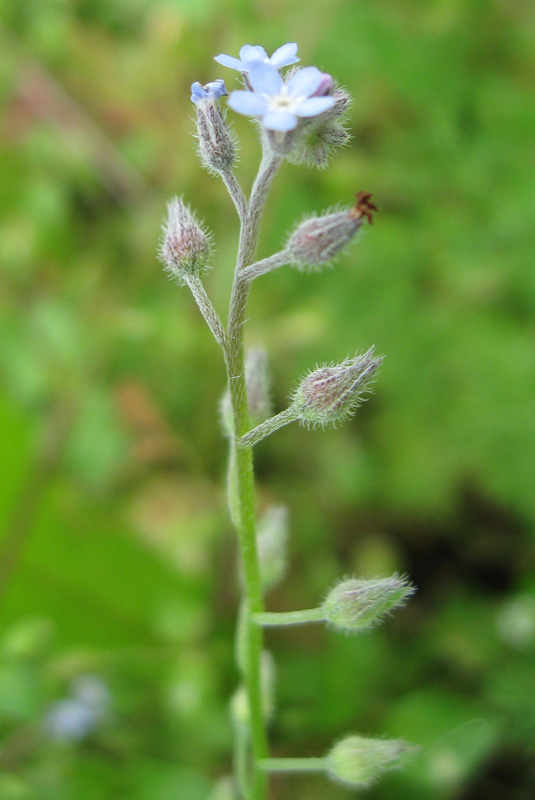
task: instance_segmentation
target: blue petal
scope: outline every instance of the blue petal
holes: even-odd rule
[[[245,45],[240,50],[240,57],[244,64],[248,62],[255,61],[267,61],[268,57],[266,51],[261,46],[257,46]]]
[[[238,90],[231,93],[227,104],[236,112],[247,116],[261,116],[266,113],[268,107],[268,103],[267,99],[258,94],[251,92],[242,90]]]
[[[194,102],[199,102],[205,99],[205,92],[203,86],[198,82],[194,82],[191,86],[191,100]]]
[[[249,64],[249,79],[252,86],[255,91],[269,95],[276,95],[281,92],[283,85],[283,81],[280,75],[276,69],[267,63],[254,61]]]
[[[204,88],[208,92],[211,99],[218,99],[224,96],[228,95],[225,85],[224,80],[218,79],[214,81],[206,84]]]
[[[244,66],[240,60],[231,56],[223,54],[220,54],[213,59],[223,66],[243,72],[243,68]]]
[[[314,97],[302,101],[294,112],[300,117],[311,117],[322,113],[332,107],[335,103],[335,99],[332,97]]]
[[[269,63],[277,69],[296,63],[300,60],[297,56],[298,45],[295,43],[289,43],[282,46],[275,51],[269,60]]]
[[[266,129],[271,130],[285,132],[294,129],[297,125],[297,117],[293,113],[286,111],[274,111],[266,114],[262,120],[262,124]]]
[[[323,79],[323,74],[316,67],[309,67],[298,70],[289,80],[286,86],[289,94],[293,96],[304,96],[309,97],[314,94],[320,85]]]

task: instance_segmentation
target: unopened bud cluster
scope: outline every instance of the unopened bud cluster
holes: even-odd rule
[[[371,628],[380,622],[384,615],[403,604],[414,592],[414,587],[403,577],[395,575],[387,578],[364,580],[353,578],[342,581],[330,592],[322,605],[322,609],[326,622],[338,629],[350,632],[360,632]]]
[[[301,223],[291,235],[287,243],[286,250],[290,262],[299,269],[306,271],[309,267],[316,268],[331,261],[353,238],[361,228],[365,217],[372,223],[372,213],[378,209],[371,201],[371,195],[364,192],[358,192],[356,204],[353,208],[310,218]]]
[[[160,246],[159,253],[160,258],[166,270],[182,284],[186,282],[188,276],[198,276],[206,268],[211,250],[211,242],[210,237],[203,229],[193,214],[180,197],[175,197],[168,203],[168,214],[163,229],[163,235]]]
[[[410,749],[406,742],[399,740],[377,739],[354,735],[346,738],[336,744],[326,757],[327,769],[332,778],[352,788],[366,788],[373,784],[384,772],[400,766],[401,759]]]
[[[343,123],[343,119],[350,103],[350,95],[342,89],[334,87],[332,77],[329,92],[334,98],[335,102],[332,108],[327,110],[318,118],[307,120],[301,131],[301,134],[294,143],[286,159],[294,164],[304,164],[321,169],[326,167],[335,148],[346,145],[350,141],[350,136]]]
[[[300,422],[312,426],[324,426],[341,422],[356,411],[363,401],[365,393],[370,390],[375,374],[383,359],[373,356],[374,348],[372,347],[364,354],[345,361],[340,364],[321,366],[310,373],[303,380],[294,393],[292,406]]]

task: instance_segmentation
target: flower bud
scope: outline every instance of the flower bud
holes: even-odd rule
[[[163,236],[160,246],[159,255],[166,271],[176,278],[181,284],[185,283],[188,275],[199,275],[207,265],[211,247],[210,236],[203,230],[190,210],[179,197],[175,197],[168,203],[168,216],[163,228]]]
[[[250,422],[253,427],[264,421],[272,412],[269,391],[269,377],[267,363],[267,355],[265,350],[258,348],[254,348],[247,351],[245,358],[245,368],[246,388]],[[227,436],[232,436],[233,425],[230,395],[227,389],[222,397],[220,406],[221,418],[224,432]]]
[[[371,194],[360,191],[356,196],[357,201],[355,206],[350,209],[307,219],[291,234],[286,247],[291,263],[299,269],[305,270],[309,267],[317,267],[330,261],[351,241],[362,225],[363,218],[367,217],[372,224],[372,212],[377,210],[376,206],[371,202]]]
[[[364,354],[334,365],[327,365],[317,368],[305,377],[294,393],[292,405],[300,422],[314,427],[337,423],[352,415],[365,399],[364,394],[370,390],[373,378],[383,359],[382,357],[373,357],[374,348],[372,347]]]
[[[332,95],[334,91],[334,81],[332,76],[327,73],[323,73],[321,82],[318,88],[312,96],[323,96]]]
[[[201,161],[208,170],[218,173],[231,171],[235,163],[235,142],[218,101],[223,96],[228,94],[223,80],[219,79],[204,86],[197,82],[192,85],[192,101],[196,104],[197,118],[198,150]]]
[[[351,632],[359,632],[370,628],[378,624],[386,613],[401,605],[414,593],[415,589],[405,578],[395,574],[389,578],[368,580],[360,580],[354,578],[343,580],[329,593],[322,606],[325,620],[335,628]]]
[[[328,80],[331,76],[326,75],[316,94],[322,91],[334,97],[335,101],[334,105],[318,117],[306,119],[300,129],[300,135],[294,143],[286,158],[289,162],[296,165],[305,164],[322,170],[326,167],[335,148],[346,145],[351,138],[341,119],[345,114],[351,101],[350,95],[342,89],[329,86]]]
[[[273,716],[274,710],[274,701],[276,674],[275,660],[269,651],[263,651],[261,661],[261,685],[262,707],[263,715],[265,722],[269,722]],[[250,722],[249,703],[245,686],[240,685],[232,697],[230,704],[231,717],[235,725],[246,728],[250,728]]]
[[[283,506],[271,506],[266,509],[259,523],[257,540],[262,582],[265,589],[271,588],[279,583],[283,578],[287,569],[288,509]]]
[[[228,777],[222,777],[213,786],[207,799],[208,800],[237,800],[237,795],[234,788],[234,784],[232,778]]]
[[[255,426],[266,419],[271,413],[271,404],[269,392],[269,379],[266,350],[255,348],[247,352],[245,360],[245,370],[247,397],[251,425]]]
[[[335,745],[328,754],[326,758],[328,772],[332,778],[350,787],[357,788],[367,788],[377,780],[385,771],[398,767],[402,758],[411,748],[407,743],[401,740],[390,740],[367,738],[355,735],[346,738]]]

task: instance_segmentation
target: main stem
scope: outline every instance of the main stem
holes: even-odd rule
[[[264,152],[258,175],[254,184],[246,213],[242,216],[239,249],[229,312],[227,343],[227,375],[233,415],[233,433],[231,467],[232,494],[236,505],[232,517],[237,530],[243,570],[244,590],[247,601],[247,616],[245,622],[245,654],[244,675],[249,705],[252,760],[252,779],[247,800],[265,800],[267,788],[266,775],[258,763],[268,757],[268,743],[263,710],[261,683],[261,659],[263,644],[262,628],[254,623],[252,615],[264,612],[264,605],[256,536],[255,496],[252,445],[237,446],[238,441],[250,428],[246,390],[243,327],[250,282],[243,279],[241,272],[254,260],[261,215],[271,182],[280,163],[280,158]]]

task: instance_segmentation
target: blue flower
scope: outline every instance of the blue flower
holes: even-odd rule
[[[218,100],[223,96],[228,95],[225,85],[224,80],[220,79],[202,86],[199,82],[194,82],[191,87],[192,94],[191,99],[194,103],[209,102],[214,102]]]
[[[285,84],[277,69],[263,62],[258,61],[249,64],[249,81],[254,91],[235,91],[231,93],[228,103],[233,110],[241,114],[260,117],[264,127],[269,130],[285,132],[296,128],[300,117],[311,117],[323,113],[334,105],[335,99],[331,96],[314,96],[323,83],[325,76],[316,67],[309,67],[298,70]]]
[[[223,54],[215,57],[216,61],[224,66],[237,70],[243,73],[248,72],[252,63],[266,63],[277,69],[294,64],[300,60],[296,55],[298,46],[296,43],[288,43],[276,50],[270,58],[262,46],[256,46],[246,45],[240,49],[240,59]]]

